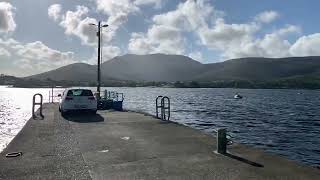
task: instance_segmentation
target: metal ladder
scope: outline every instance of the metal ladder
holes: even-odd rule
[[[157,118],[165,121],[169,121],[170,119],[170,99],[166,96],[158,96],[156,99],[156,116]],[[160,112],[161,118],[159,115],[159,110],[160,108]],[[159,102],[160,99],[160,104]]]
[[[35,113],[35,107],[36,105],[40,105],[40,114],[41,118],[44,118],[44,116],[42,112],[43,97],[42,94],[37,93],[37,95],[36,93],[33,97],[32,112],[32,117],[33,119],[37,118],[36,114]],[[36,97],[39,96],[40,98],[40,102],[36,102]]]

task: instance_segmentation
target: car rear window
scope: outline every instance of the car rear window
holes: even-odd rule
[[[67,94],[67,96],[93,96],[92,92],[93,91],[89,90],[76,89],[72,90],[69,90]]]

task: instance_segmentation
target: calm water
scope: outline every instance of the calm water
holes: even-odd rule
[[[267,150],[267,151],[283,155],[291,159],[312,165],[320,165],[320,113],[317,108],[320,107],[320,91],[302,90],[257,90],[235,89],[185,89],[163,88],[108,88],[108,90],[114,90],[125,93],[124,108],[132,110],[155,114],[155,98],[159,95],[165,95],[170,97],[171,101],[171,120],[172,120],[212,134],[214,130],[221,127],[226,127],[231,134],[235,137],[234,142],[243,143]],[[37,92],[42,93],[47,101],[49,89],[26,89],[8,88],[0,87],[0,148],[6,146],[22,127],[30,116],[32,95]],[[233,99],[234,93],[239,93],[245,97],[240,100]]]

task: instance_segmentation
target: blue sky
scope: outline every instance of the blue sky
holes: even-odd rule
[[[0,1],[0,73],[22,76],[34,74],[57,68],[72,63],[80,62],[96,64],[96,46],[95,28],[87,24],[100,20],[110,25],[103,31],[103,61],[125,53],[141,54],[160,53],[185,55],[203,63],[212,63],[235,58],[258,56],[256,57],[275,57],[320,55],[320,26],[316,21],[320,15],[318,9],[320,2],[315,0],[304,1],[300,0],[270,0],[266,1],[248,0],[189,0],[185,1],[173,0],[75,0],[71,1],[53,0],[12,0],[8,1]]]

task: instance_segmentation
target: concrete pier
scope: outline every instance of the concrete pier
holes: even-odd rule
[[[276,155],[266,153],[260,150],[238,144],[230,146],[228,154],[224,155],[213,153],[216,149],[216,138],[199,131],[173,123],[165,123],[150,116],[131,112],[119,112],[101,111],[96,115],[78,114],[62,117],[58,111],[58,105],[45,104],[43,109],[44,119],[34,120],[30,119],[22,130],[1,154],[0,161],[0,179],[113,179],[211,179],[223,180],[230,179],[234,180],[261,179],[297,180],[320,179],[320,170],[297,163]],[[6,158],[5,154],[16,151],[22,152],[23,156],[12,158]]]

